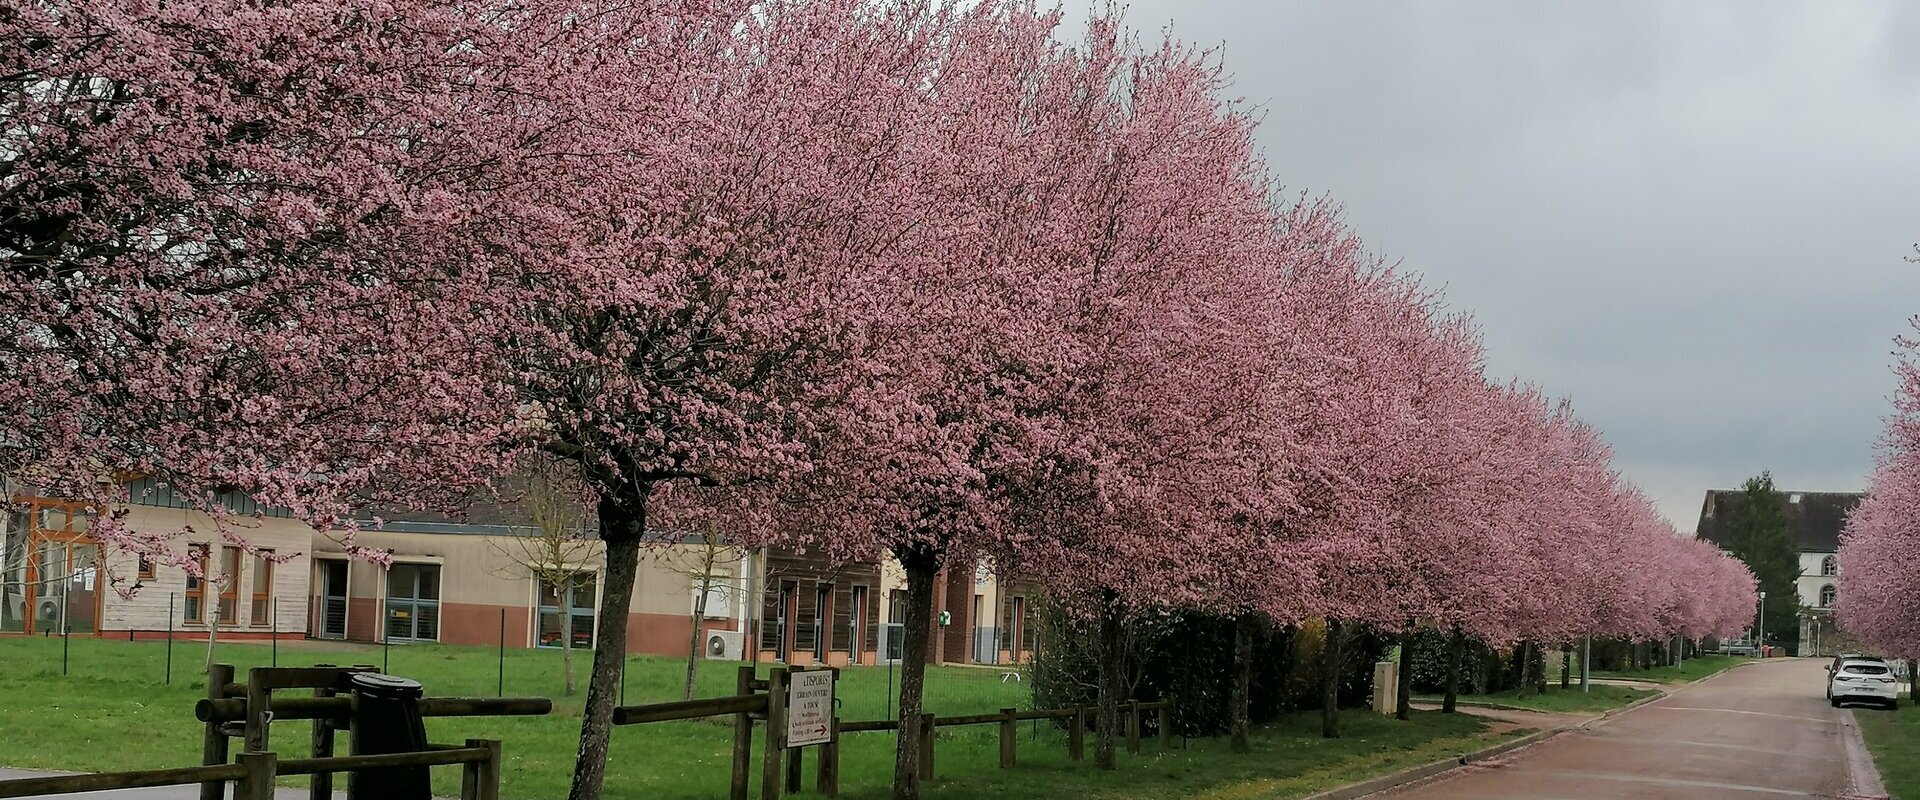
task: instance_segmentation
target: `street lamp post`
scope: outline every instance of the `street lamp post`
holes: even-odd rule
[[[1762,657],[1766,655],[1765,649],[1764,626],[1764,602],[1766,598],[1766,592],[1763,590],[1758,592],[1759,602],[1759,615],[1756,628],[1758,635],[1756,645]]]

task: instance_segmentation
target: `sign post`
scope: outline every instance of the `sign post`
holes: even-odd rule
[[[829,669],[789,671],[789,692],[787,702],[787,747],[794,748],[829,743],[832,739],[833,729],[832,725],[836,671]]]
[[[777,709],[778,713],[769,713],[770,737],[765,777],[767,789],[763,796],[769,800],[777,796],[782,784],[787,791],[799,791],[801,782],[801,753],[786,750],[812,746],[820,746],[820,771],[817,790],[825,796],[836,796],[838,789],[838,721],[835,711],[838,670],[831,668],[805,669],[775,670],[775,679],[769,682],[770,710]]]

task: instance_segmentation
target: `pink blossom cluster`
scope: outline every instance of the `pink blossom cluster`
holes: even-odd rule
[[[1847,521],[1837,558],[1840,576],[1834,610],[1841,627],[1850,635],[1878,650],[1907,659],[1920,657],[1920,523],[1920,436],[1920,340],[1905,336],[1899,340],[1895,369],[1900,381],[1880,444],[1879,462],[1866,496]]]

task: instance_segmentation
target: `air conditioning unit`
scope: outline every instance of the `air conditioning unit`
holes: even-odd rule
[[[59,599],[51,597],[43,597],[38,599],[37,606],[37,618],[40,623],[49,624],[57,623],[60,617],[61,605]]]
[[[707,633],[705,641],[705,657],[709,659],[738,661],[743,659],[743,634],[739,631],[714,630]]]

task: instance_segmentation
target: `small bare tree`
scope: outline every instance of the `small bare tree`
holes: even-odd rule
[[[720,564],[739,561],[745,551],[738,546],[727,543],[715,525],[708,523],[703,528],[698,541],[690,550],[669,550],[665,558],[679,562],[675,565],[688,576],[690,588],[694,595],[690,621],[690,629],[683,695],[685,699],[692,699],[695,693],[697,666],[703,654],[701,639],[707,611],[708,599],[714,588],[733,576],[715,571]]]
[[[532,529],[525,535],[491,540],[492,547],[506,564],[499,572],[514,578],[531,578],[539,586],[551,586],[556,593],[561,615],[560,644],[562,651],[565,696],[572,696],[576,690],[572,659],[572,593],[590,583],[596,542],[585,535],[583,504],[563,488],[564,482],[558,480],[550,464],[527,470],[525,505]]]

